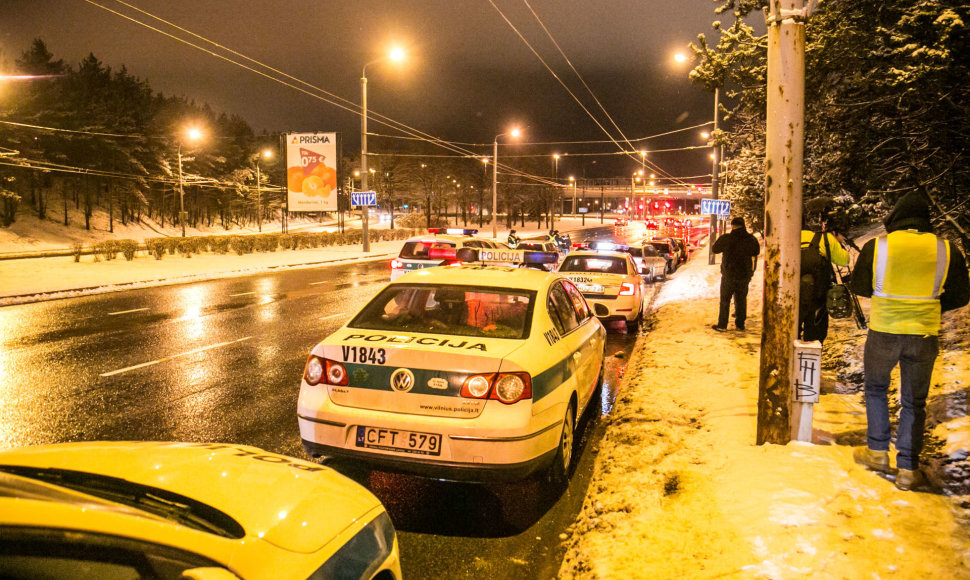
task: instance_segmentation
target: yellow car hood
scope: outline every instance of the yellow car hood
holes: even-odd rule
[[[301,553],[315,552],[363,518],[370,519],[383,510],[378,499],[362,486],[327,467],[243,445],[198,443],[135,442],[87,442],[28,447],[0,452],[0,464],[90,472],[168,490],[207,504],[227,514],[244,527],[247,537],[257,537],[280,548]]]

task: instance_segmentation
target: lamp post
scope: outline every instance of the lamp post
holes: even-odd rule
[[[570,175],[568,178],[573,189],[572,213],[574,217],[578,212],[577,202],[576,195],[576,182],[574,176]]]
[[[269,160],[272,156],[272,151],[269,149],[265,149],[258,155],[257,155],[255,164],[256,168],[257,205],[257,215],[258,231],[261,232],[261,180],[259,160],[260,157],[264,157]]]
[[[367,191],[368,185],[367,150],[367,86],[366,69],[369,65],[389,59],[395,61],[401,61],[404,57],[403,49],[395,48],[386,56],[374,60],[365,64],[362,69],[361,84],[361,168],[361,191]],[[365,253],[370,251],[368,226],[369,218],[368,206],[362,204],[361,208],[362,226],[362,249]]]
[[[720,162],[719,147],[712,142],[712,199],[716,200],[719,199],[719,168]],[[718,234],[717,217],[713,215],[709,226],[709,265],[715,264],[715,255],[712,248]],[[716,139],[718,128],[719,88],[715,86],[714,95],[714,117],[713,124],[712,139]]]
[[[498,139],[503,136],[508,135],[517,138],[520,134],[519,128],[514,128],[507,133],[497,134],[493,142],[493,185],[492,190],[493,196],[492,213],[493,239],[497,239],[497,186],[498,146]]]
[[[183,184],[182,161],[182,141],[180,138],[178,149],[179,190],[180,200],[180,205],[179,220],[181,225],[182,237],[186,237],[186,225],[185,227],[186,215],[184,209],[184,193]],[[186,135],[190,141],[196,141],[200,139],[202,135],[201,130],[193,126],[186,131]]]
[[[561,192],[558,183],[558,163],[561,155],[557,153],[552,155],[554,163],[554,181],[555,185],[554,196],[554,208],[552,218],[552,225],[554,229],[557,211],[561,220],[562,212],[562,207]]]

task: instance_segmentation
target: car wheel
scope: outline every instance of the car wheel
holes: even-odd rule
[[[638,332],[641,326],[643,318],[643,309],[641,304],[641,308],[636,318],[632,321],[626,321],[627,332]]]
[[[666,281],[667,279],[667,270],[666,266],[665,266],[661,275],[660,278],[661,281]]]
[[[558,488],[565,489],[568,485],[568,479],[572,465],[575,429],[575,407],[571,402],[568,407],[565,415],[557,453],[549,470],[549,479],[552,484]]]

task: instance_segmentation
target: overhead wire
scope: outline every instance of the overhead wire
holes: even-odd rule
[[[308,95],[358,115],[362,114],[361,107],[353,102],[295,77],[191,31],[122,0],[114,0],[119,4],[152,18],[182,32],[238,57],[321,93],[325,96],[313,93],[220,54],[105,6],[93,0],[83,0],[88,3],[175,40],[254,73],[304,93]],[[419,138],[424,141],[455,152],[474,156],[476,152],[464,150],[448,141],[444,140],[373,111],[368,111],[368,118],[373,118],[376,122],[402,132]],[[529,176],[536,179],[540,176]],[[514,169],[507,166],[507,170]]]

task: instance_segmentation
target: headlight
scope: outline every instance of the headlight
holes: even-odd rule
[[[364,579],[372,577],[391,553],[394,547],[395,531],[388,514],[385,512],[380,514],[331,556],[310,578],[315,579],[329,579],[333,578]]]
[[[304,376],[304,380],[311,385],[317,385],[323,376],[324,368],[322,361],[315,356],[310,356],[307,363]]]

